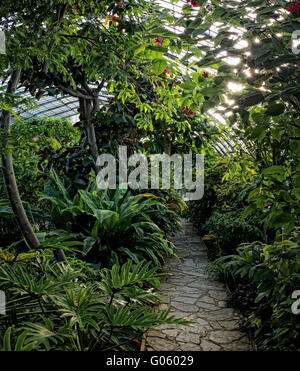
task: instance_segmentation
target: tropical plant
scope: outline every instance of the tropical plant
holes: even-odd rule
[[[133,195],[129,191],[118,189],[114,190],[109,189],[101,190],[97,188],[94,181],[87,190],[81,190],[71,199],[66,188],[56,173],[52,171],[52,179],[54,186],[47,182],[45,189],[47,195],[43,196],[43,200],[48,200],[52,203],[51,219],[56,227],[68,232],[81,234],[83,245],[82,254],[87,261],[104,266],[110,266],[131,258],[137,263],[145,258],[152,260],[155,265],[159,265],[164,261],[164,257],[169,254],[174,254],[175,248],[172,242],[166,239],[162,230],[150,218],[158,211],[163,214],[174,214],[164,204],[150,193]]]
[[[254,242],[250,244],[242,244],[237,250],[237,254],[225,256],[216,260],[215,265],[217,272],[228,281],[232,277],[235,282],[239,282],[244,278],[256,285],[257,289],[257,295],[255,299],[256,309],[248,318],[248,322],[255,330],[255,340],[259,350],[300,350],[300,342],[299,333],[300,325],[299,318],[293,313],[291,308],[293,303],[292,293],[299,288],[300,280],[300,264],[299,231],[292,234],[291,239],[275,242],[272,244],[266,244],[259,242]]]
[[[28,341],[28,333],[27,331],[23,331],[16,339],[15,345],[13,346],[11,338],[12,331],[12,327],[8,327],[3,336],[1,333],[0,337],[3,338],[3,342],[2,346],[0,343],[0,350],[3,351],[28,351],[35,350],[36,346],[37,346],[37,342],[32,342]]]
[[[157,197],[160,203],[153,205],[153,209],[156,209],[156,212],[151,215],[151,219],[156,224],[168,235],[173,235],[177,232],[181,230],[180,216],[184,216],[187,211],[187,204],[183,200],[181,196],[177,191],[173,189],[167,190],[153,190],[153,194]],[[165,213],[166,207],[170,211]]]
[[[12,267],[9,263],[0,263],[0,287],[5,288],[7,299],[7,314],[0,320],[0,332],[3,336],[2,350],[11,350],[13,343],[15,350],[108,350],[128,350],[134,347],[134,339],[140,336],[147,328],[165,323],[189,324],[189,322],[169,315],[170,310],[159,311],[152,305],[161,301],[152,288],[142,288],[146,282],[149,287],[159,285],[157,267],[150,269],[150,263],[141,262],[133,267],[131,260],[121,266],[114,265],[110,270],[106,269],[98,272],[96,282],[94,276],[88,277],[79,270],[74,269],[69,265],[51,263],[45,255],[40,263],[35,260],[31,261],[31,265],[25,265],[21,262],[14,262]]]
[[[23,201],[33,204],[37,202],[39,192],[43,190],[44,176],[44,171],[52,167],[52,155],[63,148],[68,151],[79,141],[80,137],[79,130],[73,127],[71,123],[65,119],[57,119],[56,118],[34,118],[27,120],[15,120],[11,127],[11,131],[6,148],[6,152],[10,147],[13,151],[14,168],[16,179],[19,184],[19,190]],[[0,184],[0,194],[3,199],[6,195],[6,191],[1,179]]]
[[[235,252],[240,243],[250,242],[262,239],[263,236],[261,231],[254,223],[241,218],[242,210],[228,211],[224,213],[216,210],[206,222],[202,228],[207,232],[203,237],[208,247],[209,256],[214,259],[222,255],[227,255]]]
[[[79,142],[80,136],[79,130],[71,124],[71,122],[66,119],[49,117],[34,117],[27,120],[15,120],[12,125],[11,130],[11,138],[17,142],[18,140],[20,144],[14,143],[20,153],[22,149],[26,151],[30,149],[35,153],[41,151],[43,147],[50,146],[55,148],[60,147],[64,144],[75,144]],[[32,148],[27,147],[31,144]]]

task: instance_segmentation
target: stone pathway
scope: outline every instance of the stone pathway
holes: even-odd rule
[[[238,325],[241,315],[235,310],[226,306],[226,290],[224,285],[207,274],[208,261],[205,244],[191,223],[182,220],[183,232],[177,233],[174,239],[179,259],[169,258],[163,270],[171,274],[162,278],[160,289],[166,300],[159,307],[165,309],[172,305],[171,314],[195,322],[194,326],[172,325],[168,324],[156,327],[148,332],[146,339],[146,350],[167,351],[186,351],[251,350],[250,343],[246,335],[240,331]]]

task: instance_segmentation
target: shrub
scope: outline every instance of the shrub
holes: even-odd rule
[[[71,143],[74,144],[78,143],[80,139],[80,132],[77,128],[73,126],[69,120],[61,118],[43,117],[45,118],[38,117],[34,117],[27,120],[16,120],[12,125],[11,132],[13,136],[16,136],[16,139],[21,141],[25,140],[32,143],[33,147],[38,151],[46,146],[59,147],[63,144]]]
[[[105,269],[97,272],[90,277],[83,273],[81,269],[76,269],[71,265],[50,263],[46,251],[41,261],[7,263],[0,261],[0,288],[5,290],[7,299],[7,313],[0,320],[0,350],[62,350],[66,351],[79,350],[134,350],[135,344],[134,339],[141,337],[142,333],[150,327],[166,323],[186,324],[190,322],[169,315],[170,309],[164,310],[156,310],[153,305],[158,303],[162,300],[152,289],[159,284],[157,271],[157,267],[150,269],[150,263],[142,262],[133,267],[132,262],[128,261],[121,267],[114,265],[111,270]],[[144,289],[145,283],[150,288]]]
[[[167,254],[174,254],[175,246],[165,238],[164,233],[150,218],[158,212],[168,215],[173,213],[152,194],[146,194],[132,195],[128,190],[98,190],[94,183],[86,190],[81,190],[72,198],[56,173],[52,172],[52,183],[47,183],[45,190],[47,194],[42,198],[50,201],[52,205],[51,219],[55,227],[71,233],[77,233],[84,244],[82,252],[84,259],[94,264],[105,266],[122,263],[131,257],[136,263],[144,259],[150,259],[156,265],[160,265]]]
[[[152,221],[160,227],[164,231],[166,235],[173,235],[181,229],[180,220],[180,216],[184,216],[187,210],[187,206],[179,194],[173,189],[167,190],[153,190],[153,195],[161,202],[152,206],[157,211],[151,215]],[[167,207],[168,212],[165,212]]]
[[[206,233],[205,224],[212,215],[215,210],[222,212],[234,211],[243,208],[248,204],[245,198],[247,189],[250,185],[245,179],[239,176],[240,169],[235,171],[235,176],[229,178],[229,170],[238,166],[236,165],[230,157],[226,158],[220,158],[210,166],[205,169],[205,175],[204,194],[201,200],[196,201],[192,201],[188,203],[189,208],[188,213],[190,219],[197,228],[199,229],[200,233]]]
[[[46,118],[34,118],[22,121],[17,119],[12,125],[11,131],[10,145],[17,149],[13,151],[14,157],[14,168],[20,194],[28,215],[32,224],[40,228],[44,226],[41,210],[36,214],[36,209],[40,192],[43,190],[45,179],[45,174],[44,170],[51,169],[52,166],[57,166],[60,171],[57,151],[67,151],[80,140],[80,132],[66,119]],[[0,206],[0,235],[1,245],[6,246],[22,238],[20,231],[8,203],[5,186],[2,177],[0,177],[0,199],[4,199]],[[53,163],[52,153],[56,160],[54,164]],[[69,160],[69,167],[72,161]],[[73,179],[75,183],[77,179]]]
[[[256,305],[256,309],[248,318],[248,322],[255,330],[255,340],[259,350],[300,350],[300,317],[292,313],[291,307],[293,303],[292,294],[295,290],[299,290],[300,282],[300,256],[299,231],[294,233],[290,239],[276,242],[268,245],[260,242],[254,242],[250,244],[243,244],[237,250],[237,254],[223,257],[216,260],[215,265],[217,271],[221,277],[227,281],[232,279],[236,282],[242,282],[245,278],[251,283],[255,284],[257,289],[257,295],[255,301]]]
[[[72,146],[79,141],[80,135],[78,129],[74,128],[70,122],[65,119],[43,118],[34,118],[22,121],[20,120],[13,122],[11,130],[11,136],[9,140],[9,145],[14,147],[13,153],[14,155],[14,168],[19,189],[22,200],[36,205],[38,198],[38,194],[42,191],[44,182],[43,175],[44,168],[51,158],[50,153],[67,146]],[[2,177],[0,180],[0,198],[6,198],[6,193]]]
[[[223,213],[219,211],[214,211],[212,215],[203,226],[206,233],[207,234],[203,237],[208,247],[210,257],[213,259],[219,256],[226,254],[234,253],[239,244],[246,242],[251,242],[262,238],[262,233],[260,229],[252,223],[241,218],[242,208],[234,211],[230,211]]]

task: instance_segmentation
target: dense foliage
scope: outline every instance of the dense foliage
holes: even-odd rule
[[[80,190],[72,199],[56,173],[52,173],[52,178],[55,183],[57,190],[49,183],[44,186],[48,194],[42,198],[48,200],[52,203],[51,220],[55,227],[68,233],[79,233],[78,237],[83,243],[82,253],[86,261],[103,266],[111,266],[115,264],[120,264],[130,258],[137,263],[145,259],[150,260],[158,267],[164,260],[164,255],[174,254],[174,245],[164,237],[164,232],[152,221],[151,216],[156,213],[164,214],[171,219],[175,214],[151,194],[132,195],[130,191],[124,190],[98,190],[94,181],[87,190]],[[181,227],[176,219],[176,213],[173,222],[177,222],[177,228]]]
[[[230,255],[217,259],[215,264],[218,272],[228,281],[241,282],[245,277],[255,284],[257,288],[257,292],[253,299],[256,305],[253,312],[249,317],[249,323],[255,328],[255,336],[258,347],[262,350],[299,350],[299,333],[300,325],[291,309],[294,301],[290,294],[298,289],[300,281],[300,264],[299,241],[299,231],[289,239],[268,244],[260,242],[255,242],[251,244],[242,244],[237,250],[237,255]],[[248,303],[249,306],[254,303]]]
[[[169,315],[169,310],[163,311],[157,311],[153,305],[159,302],[160,298],[153,291],[150,287],[159,283],[156,272],[157,268],[149,269],[149,264],[138,263],[131,271],[132,265],[130,261],[121,266],[114,265],[111,269],[98,270],[91,270],[80,260],[67,265],[58,265],[53,262],[46,249],[39,257],[39,261],[30,260],[30,255],[14,262],[1,263],[0,272],[0,287],[5,289],[9,298],[7,315],[0,325],[1,337],[4,340],[0,350],[50,350],[54,348],[58,350],[125,350],[132,349],[135,344],[133,340],[149,327],[164,323],[171,323],[186,324],[185,320],[179,320]],[[22,328],[15,327],[17,323],[23,323]],[[146,282],[149,288],[143,288]]]
[[[166,257],[177,253],[170,237],[180,228],[179,217],[187,213],[202,235],[217,274],[228,286],[231,292],[230,303],[241,309],[245,318],[244,325],[259,350],[300,350],[299,316],[292,312],[293,292],[300,289],[299,241],[300,201],[300,94],[299,53],[295,52],[294,31],[300,31],[299,2],[279,0],[243,1],[202,0],[196,1],[169,0],[179,11],[164,9],[154,1],[66,0],[41,1],[5,0],[0,4],[0,25],[6,32],[6,54],[0,55],[0,75],[4,85],[0,90],[0,146],[3,177],[0,182],[0,289],[6,292],[8,313],[0,318],[0,350],[102,350],[137,349],[142,334],[147,328],[164,323],[188,324],[184,319],[175,319],[166,311],[157,311],[159,276]],[[201,200],[185,203],[175,190],[144,190],[98,189],[95,180],[98,169],[95,159],[102,153],[117,154],[119,145],[127,146],[128,154],[139,152],[150,158],[154,153],[205,154],[205,194]],[[34,109],[35,103],[16,90],[21,87],[38,100],[43,96],[61,97],[68,94],[78,100],[79,121],[74,125],[64,119],[34,117],[26,121],[19,120],[16,112],[22,107]],[[223,123],[218,125],[212,116],[221,118]],[[104,104],[100,98],[105,92],[108,96]]]
[[[299,227],[299,135],[300,131],[299,118],[300,107],[299,94],[299,53],[295,52],[292,33],[300,30],[298,2],[289,4],[285,1],[252,1],[248,2],[222,1],[199,1],[184,6],[186,16],[177,22],[187,26],[182,37],[187,43],[195,44],[197,40],[205,40],[209,43],[202,48],[204,52],[199,61],[193,62],[198,68],[210,66],[217,74],[208,74],[209,87],[199,88],[198,98],[202,100],[202,113],[214,106],[223,115],[228,115],[230,124],[228,139],[235,143],[235,148],[228,147],[228,156],[212,164],[208,162],[206,172],[206,191],[203,199],[190,206],[190,216],[205,237],[211,259],[218,257],[215,264],[218,273],[228,284],[232,292],[231,303],[242,309],[247,320],[246,326],[251,328],[258,350],[299,350],[299,319],[291,310],[293,292],[299,288],[299,246],[296,232]],[[188,59],[197,54],[191,49]],[[218,22],[218,27],[212,28],[212,22]],[[190,93],[196,95],[194,89]]]

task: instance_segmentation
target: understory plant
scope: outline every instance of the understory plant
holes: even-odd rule
[[[225,213],[216,210],[208,220],[204,223],[203,228],[206,232],[206,233],[203,237],[208,248],[209,255],[213,260],[217,257],[235,252],[240,243],[253,242],[251,241],[260,240],[263,236],[261,229],[252,223],[241,218],[242,210],[228,211]]]
[[[130,258],[137,263],[145,259],[150,259],[154,265],[160,265],[166,256],[175,254],[175,247],[162,230],[152,221],[152,216],[158,213],[167,217],[174,217],[174,212],[168,209],[158,198],[149,193],[133,195],[128,190],[114,189],[99,190],[94,182],[85,190],[80,190],[72,199],[63,183],[56,173],[52,171],[51,182],[46,184],[45,190],[47,194],[42,198],[51,202],[51,220],[55,227],[66,232],[78,234],[78,238],[83,242],[82,254],[84,260],[94,264],[100,264],[105,267],[115,264],[120,264]]]
[[[11,127],[11,132],[4,151],[13,150],[14,162],[14,170],[16,175],[16,179],[19,184],[19,190],[23,201],[36,204],[38,200],[38,194],[42,191],[44,182],[44,173],[47,169],[47,164],[52,164],[52,158],[51,154],[63,148],[66,151],[78,143],[80,137],[79,130],[73,127],[71,123],[67,119],[63,119],[46,117],[47,118],[33,118],[26,120],[15,119]],[[7,197],[2,178],[0,180],[0,198]]]
[[[292,306],[296,299],[292,297],[294,291],[299,290],[300,282],[300,259],[299,230],[292,234],[291,238],[273,242],[272,244],[267,244],[260,242],[253,242],[249,244],[242,244],[237,250],[237,254],[221,257],[215,261],[215,267],[220,277],[228,282],[231,287],[232,281],[236,285],[240,282],[246,282],[250,283],[256,287],[256,296],[254,302],[255,310],[247,317],[247,323],[255,330],[254,337],[258,350],[300,350],[300,320],[299,315],[292,311]]]
[[[205,170],[205,190],[203,198],[197,201],[190,202],[188,214],[190,219],[200,232],[206,242],[208,249],[209,257],[213,260],[220,256],[234,252],[240,243],[263,239],[262,227],[258,223],[254,223],[249,217],[243,219],[243,215],[248,204],[247,197],[248,193],[255,187],[256,175],[254,170],[249,168],[247,163],[228,157],[220,157]]]
[[[134,350],[137,346],[137,341],[148,328],[165,323],[180,324],[190,324],[186,321],[169,315],[170,309],[158,311],[154,305],[160,302],[160,298],[154,290],[159,284],[157,271],[158,267],[150,268],[150,263],[141,262],[135,265],[130,260],[121,266],[114,265],[111,269],[91,270],[81,261],[55,264],[51,258],[52,254],[50,250],[45,250],[37,259],[29,256],[23,261],[6,262],[1,258],[0,265],[0,288],[5,291],[7,303],[6,308],[6,315],[0,317],[0,350],[62,350],[66,351],[79,350]]]

